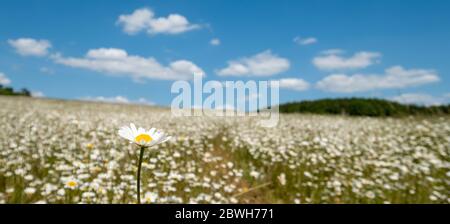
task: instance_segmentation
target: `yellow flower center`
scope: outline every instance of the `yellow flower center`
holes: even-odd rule
[[[141,134],[135,137],[135,141],[138,143],[145,142],[143,143],[148,143],[148,142],[152,141],[152,137],[150,135],[146,134]]]
[[[68,181],[67,184],[69,187],[76,187],[77,185],[78,184],[74,181]]]

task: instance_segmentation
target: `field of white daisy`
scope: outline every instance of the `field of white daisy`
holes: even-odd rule
[[[0,203],[136,203],[136,173],[139,148],[117,135],[119,128],[132,122],[143,127],[158,127],[173,137],[168,141],[157,145],[145,152],[142,167],[142,203],[450,203],[450,117],[367,118],[360,117],[303,115],[281,115],[278,128],[263,128],[256,125],[253,118],[213,119],[198,117],[173,118],[169,109],[155,107],[13,97],[0,97]]]

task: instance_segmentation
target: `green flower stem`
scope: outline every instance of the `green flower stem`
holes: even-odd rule
[[[146,147],[142,146],[140,148],[140,154],[138,163],[137,180],[137,203],[140,204],[141,204],[140,195],[140,180],[141,170],[141,166],[143,158],[144,151]]]

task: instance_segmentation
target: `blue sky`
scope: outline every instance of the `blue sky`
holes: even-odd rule
[[[437,0],[427,1],[350,1],[176,1],[40,1],[5,0],[0,3],[0,84],[21,88],[25,87],[40,95],[53,98],[146,102],[151,102],[160,105],[169,105],[174,95],[169,92],[174,80],[188,79],[194,71],[203,71],[206,75],[205,80],[281,80],[280,101],[284,102],[297,100],[352,96],[388,98],[407,103],[440,104],[449,102],[450,64],[450,2]]]

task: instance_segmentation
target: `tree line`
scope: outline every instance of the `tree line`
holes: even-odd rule
[[[0,85],[0,95],[20,96],[31,96],[31,92],[28,89],[24,88],[18,91],[16,91],[11,87],[4,86]]]
[[[450,114],[450,104],[437,106],[406,105],[391,101],[373,98],[372,99],[366,98],[342,98],[338,99],[323,99],[310,101],[292,102],[280,105],[280,112],[285,113],[302,113],[325,114],[339,114],[355,116],[367,116],[382,117],[395,116],[418,115],[439,115]]]

